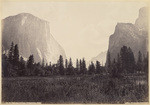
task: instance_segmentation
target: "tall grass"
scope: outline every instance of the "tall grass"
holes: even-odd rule
[[[131,81],[125,81],[125,79],[119,80],[121,79],[111,79],[106,76],[98,75],[83,75],[85,76],[81,76],[65,77],[67,76],[62,77],[56,76],[58,77],[28,77],[8,78],[3,78],[2,81],[2,102],[32,102],[53,103],[118,103],[144,101],[148,101],[148,90],[148,85],[146,84],[141,86],[140,88]],[[142,89],[143,93],[142,91],[143,96],[139,97],[137,97],[140,90],[138,89]]]

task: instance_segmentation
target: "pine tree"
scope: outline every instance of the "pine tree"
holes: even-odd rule
[[[52,66],[51,61],[49,64],[50,69]]]
[[[8,59],[6,55],[7,54],[2,54],[2,77],[8,77],[8,66],[9,62],[8,64]]]
[[[117,73],[119,73],[117,67],[117,63],[115,59],[114,59],[112,64],[111,77],[115,78],[116,77],[120,74]]]
[[[60,75],[64,75],[64,66],[63,59],[62,55],[60,55],[59,60],[59,65],[58,63],[59,69],[59,71]]]
[[[9,52],[8,59],[10,63],[13,63],[13,59],[14,49],[14,43],[12,41],[11,46]]]
[[[81,65],[80,65],[82,69],[80,70],[81,74],[85,74],[87,69],[86,68],[86,63],[84,59],[84,57],[81,62]]]
[[[129,46],[128,51],[128,68],[127,69],[129,73],[134,73],[135,65],[135,60],[134,55],[131,48]]]
[[[13,64],[18,67],[19,65],[19,54],[18,45],[16,44],[14,49],[13,60]]]
[[[76,70],[78,74],[79,72],[79,62],[77,58],[76,63]]]
[[[140,51],[139,50],[138,55],[137,66],[137,70],[140,71],[142,71],[142,55]]]
[[[20,69],[25,69],[25,62],[22,56],[20,58]]]
[[[45,62],[43,57],[42,62],[42,66],[44,69],[45,65]]]
[[[111,58],[109,50],[108,50],[107,54],[107,58],[106,65],[107,69],[106,69],[109,74],[111,70]]]
[[[127,68],[128,64],[127,66],[128,62],[128,51],[127,46],[123,46],[120,51],[121,61],[121,69],[123,73],[127,73]]]
[[[120,54],[118,52],[116,65],[119,75],[120,74],[122,73],[121,66],[121,61]]]
[[[68,66],[68,73],[66,74],[73,75],[74,74],[74,70],[72,62],[72,59],[70,58]]]
[[[48,67],[48,63],[46,63],[45,67],[47,68]]]
[[[66,58],[65,63],[65,67],[67,70],[68,66],[68,60]]]
[[[30,55],[28,60],[27,63],[27,67],[30,69],[32,69],[34,64],[34,56],[32,55]]]
[[[88,74],[90,74],[90,75],[95,73],[95,67],[93,62],[91,62],[91,64],[89,66]]]
[[[140,62],[141,64],[142,60],[142,55],[140,51],[138,53],[138,62]]]
[[[96,61],[96,73],[99,74],[100,74],[101,70],[100,63],[99,61]]]
[[[143,69],[144,73],[148,74],[148,52],[145,58],[144,56],[143,63]],[[148,75],[147,74],[147,76],[148,76]]]
[[[123,46],[120,51],[120,56],[121,60],[120,58],[121,64],[120,62],[122,72],[125,73],[134,73],[135,64],[135,60],[134,55],[130,47],[128,49],[127,46]]]
[[[22,56],[20,57],[19,66],[19,70],[18,75],[20,76],[24,76],[25,74],[25,62]]]
[[[80,75],[82,70],[83,69],[82,64],[81,58],[80,60]]]

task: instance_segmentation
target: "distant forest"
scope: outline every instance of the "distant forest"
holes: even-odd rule
[[[138,55],[138,59],[139,60],[135,61],[134,53],[133,53],[131,48],[126,46],[122,46],[121,50],[120,48],[120,53],[117,54],[117,59],[111,60],[111,54],[108,50],[107,55],[107,61],[105,66],[102,66],[99,61],[96,61],[96,63],[91,62],[87,67],[86,62],[84,58],[82,59],[77,59],[76,62],[76,67],[73,66],[72,59],[63,59],[63,58],[60,54],[60,56],[56,64],[51,64],[51,61],[49,64],[44,62],[44,58],[41,63],[39,62],[34,62],[34,55],[30,55],[27,61],[24,60],[22,56],[19,55],[19,49],[17,43],[15,46],[13,42],[12,43],[10,47],[9,52],[8,54],[2,54],[2,76],[5,77],[15,77],[34,76],[43,76],[62,75],[85,75],[85,74],[89,75],[96,74],[109,75],[113,77],[119,77],[124,75],[133,73],[134,74],[148,74],[148,52],[147,55],[142,55],[142,54],[139,50]]]

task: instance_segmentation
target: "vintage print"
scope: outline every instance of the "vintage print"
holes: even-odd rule
[[[46,104],[113,104],[136,103],[149,103],[148,67],[148,9],[148,4],[145,2],[135,2],[91,1],[46,1],[48,2],[40,1],[23,2],[2,1],[2,18],[1,22],[2,36],[2,94],[2,103],[17,102],[30,102]]]

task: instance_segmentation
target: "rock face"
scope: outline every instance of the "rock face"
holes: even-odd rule
[[[139,10],[139,14],[138,18],[135,22],[135,25],[139,30],[144,31],[148,31],[148,11],[146,7],[144,7]]]
[[[144,7],[139,10],[139,16],[137,20],[136,19],[135,24],[127,23],[119,23],[116,25],[114,34],[111,35],[109,39],[109,47],[108,49],[111,55],[111,60],[112,60],[117,57],[117,55],[120,51],[120,50],[123,45],[127,46],[131,48],[134,54],[136,61],[138,57],[138,52],[141,51],[142,53],[142,54],[146,55],[148,50],[148,19],[147,8]]]
[[[66,57],[65,53],[63,49],[57,42],[53,37],[50,32],[50,29],[49,22],[42,20],[37,17],[33,16],[32,14],[26,13],[22,13],[17,15],[8,17],[2,20],[2,46],[3,51],[7,52],[10,47],[12,41],[15,43],[13,44],[18,44],[19,50],[20,55],[24,57],[24,58],[28,58],[32,53],[34,56],[34,58],[36,62],[41,62],[44,57],[45,62],[49,63],[50,61],[55,64],[61,54],[65,59]]]

